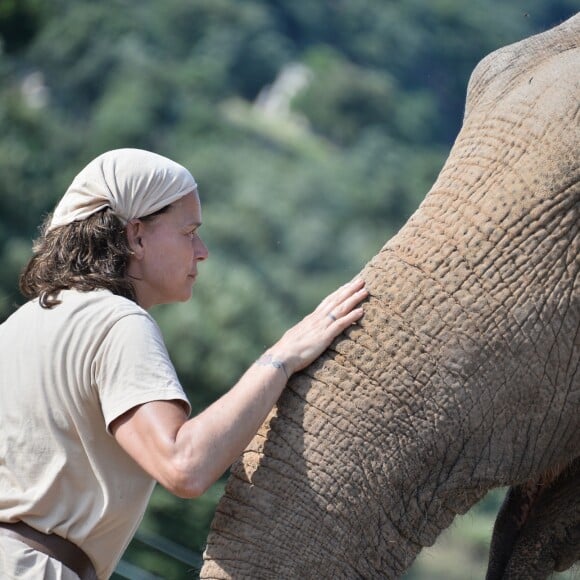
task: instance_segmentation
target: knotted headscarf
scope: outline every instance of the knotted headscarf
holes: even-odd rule
[[[127,148],[109,151],[101,155],[89,163],[75,178],[55,209],[48,230],[77,221],[85,219],[104,208],[109,207],[125,224],[132,219],[149,215],[176,201],[197,188],[196,181],[187,169],[166,157],[144,150]]]

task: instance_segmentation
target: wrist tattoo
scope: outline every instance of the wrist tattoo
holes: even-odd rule
[[[277,369],[281,369],[284,373],[287,380],[289,377],[288,373],[283,361],[276,358],[272,355],[267,353],[262,355],[259,359],[256,360],[256,364],[260,366],[271,366]]]

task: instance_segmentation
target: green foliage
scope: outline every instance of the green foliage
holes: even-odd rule
[[[305,62],[311,70],[314,77],[313,81],[296,100],[296,109],[308,118],[316,121],[312,128],[317,129],[330,140],[340,145],[351,144],[362,130],[370,126],[377,126],[387,133],[391,132],[390,120],[395,118],[395,106],[397,97],[393,79],[385,72],[356,66],[346,60],[337,52],[323,46],[305,54]]]
[[[43,11],[42,0],[3,0],[0,4],[0,49],[4,52],[10,54],[17,53],[27,45],[32,40],[43,23]]]
[[[157,308],[154,313],[163,330],[172,357],[196,411],[204,407],[226,390],[258,354],[332,289],[354,276],[407,219],[433,183],[460,125],[468,77],[476,63],[491,50],[549,27],[575,12],[575,0],[443,0],[425,1],[340,0],[319,3],[306,0],[195,0],[52,0],[7,0],[0,3],[0,255],[0,321],[21,301],[17,291],[17,274],[28,257],[37,226],[82,166],[105,149],[128,146],[147,148],[169,156],[189,167],[199,182],[204,213],[203,235],[211,250],[190,303]],[[158,489],[143,524],[143,529],[201,551],[213,508],[222,488],[221,482],[197,502],[183,502]],[[134,542],[128,554],[129,561],[168,577],[180,578],[184,570]],[[298,85],[284,86],[291,71],[298,72]],[[490,514],[481,513],[482,531],[487,535]]]

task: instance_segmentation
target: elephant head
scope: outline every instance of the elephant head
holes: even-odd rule
[[[580,14],[558,27],[492,53],[479,64],[470,79],[463,126],[438,179],[414,215],[361,271],[370,292],[363,319],[340,337],[313,365],[292,378],[271,416],[234,467],[226,491],[217,509],[207,546],[201,578],[400,578],[422,548],[433,544],[439,533],[495,486],[512,486],[496,522],[487,578],[543,578],[552,571],[568,568],[580,555],[580,169],[578,165],[580,108]]]

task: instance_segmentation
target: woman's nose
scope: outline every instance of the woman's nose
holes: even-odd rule
[[[200,238],[198,238],[197,243],[194,249],[194,254],[197,261],[203,261],[207,259],[209,254],[208,248]]]

